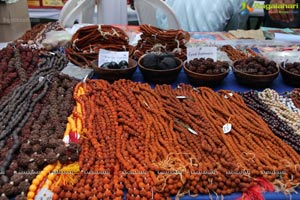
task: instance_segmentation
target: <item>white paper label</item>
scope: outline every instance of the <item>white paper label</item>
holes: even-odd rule
[[[228,94],[231,98],[233,95],[233,93],[228,93]],[[224,98],[226,99],[230,98],[226,95],[224,95]]]
[[[187,60],[188,62],[196,58],[212,58],[215,62],[217,59],[217,47],[188,47],[187,50]]]
[[[184,96],[176,96],[177,99],[186,99],[188,97]]]
[[[35,197],[34,199],[37,200],[52,200],[53,192],[49,190],[46,188],[42,188]]]
[[[63,139],[63,140],[65,144],[69,144],[70,140],[70,139],[69,135],[65,135]]]
[[[111,51],[103,49],[100,49],[98,59],[98,66],[100,66],[105,63],[114,61],[114,62],[118,63],[123,60],[127,61],[128,63],[129,52],[127,51]]]
[[[198,133],[194,130],[190,128],[188,128],[188,131],[193,134],[196,135],[198,135]]]
[[[38,80],[40,82],[42,82],[45,78],[46,77],[40,76]]]
[[[230,132],[232,128],[232,125],[230,123],[226,123],[223,127],[223,132],[226,134]]]

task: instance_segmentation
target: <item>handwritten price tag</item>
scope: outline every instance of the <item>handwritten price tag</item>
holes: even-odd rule
[[[69,135],[65,135],[63,138],[64,143],[68,145],[70,141],[70,139]]]
[[[53,192],[49,190],[46,188],[42,188],[35,197],[35,200],[52,200]]]
[[[232,128],[232,124],[228,123],[227,122],[224,126],[223,124],[223,132],[226,134],[230,132]]]
[[[114,62],[118,63],[123,60],[127,61],[128,63],[129,52],[127,51],[111,51],[103,49],[100,49],[98,59],[98,66],[100,66],[105,63],[114,61]]]
[[[199,58],[212,58],[215,62],[217,59],[217,47],[188,47],[187,50],[187,61],[194,60],[192,59]]]
[[[228,99],[230,95],[231,98],[233,95],[233,93],[228,93],[229,96],[225,95],[224,96],[225,99]]]

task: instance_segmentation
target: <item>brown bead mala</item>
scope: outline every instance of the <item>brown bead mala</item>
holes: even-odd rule
[[[294,134],[299,135],[300,135],[300,116],[298,113],[294,112],[288,108],[285,104],[280,101],[279,94],[275,91],[270,89],[266,89],[263,91],[258,93],[258,96],[260,100],[264,103],[272,110],[278,115],[278,117],[288,124],[294,131]]]
[[[34,41],[37,35],[41,33],[45,28],[45,24],[38,24],[36,25],[29,30],[24,33],[24,35],[23,35],[19,38],[17,39],[19,40],[23,40],[21,41],[27,42],[31,40]]]
[[[221,50],[227,53],[228,57],[233,61],[239,60],[243,59],[248,58],[247,54],[239,50],[234,48],[230,45],[225,45],[221,47]]]
[[[59,75],[57,70],[61,70],[66,64],[66,59],[63,55],[49,56],[41,58],[38,69],[33,74],[23,85],[18,86],[9,94],[1,99],[0,113],[1,119],[1,127],[10,127],[9,131],[1,129],[0,151],[1,161],[1,172],[6,171],[1,176],[0,193],[8,197],[25,198],[24,194],[27,193],[30,183],[35,176],[31,171],[36,172],[41,170],[48,164],[60,160],[64,163],[68,161],[74,161],[78,159],[77,154],[79,150],[78,146],[72,145],[66,148],[61,138],[66,122],[66,118],[72,110],[74,102],[71,93],[77,81],[65,75]]]
[[[147,161],[145,157],[146,148],[143,135],[147,127],[145,124],[140,121],[144,116],[140,113],[136,112],[136,110],[133,106],[138,106],[138,102],[134,95],[133,89],[130,88],[135,86],[133,82],[124,80],[116,82],[112,85],[113,90],[110,97],[114,100],[115,105],[120,105],[117,110],[118,120],[121,127],[118,135],[120,143],[118,149],[117,156],[120,160],[122,166],[121,176],[124,181],[124,185],[128,191],[126,195],[126,199],[151,199],[152,195],[151,189],[152,185],[151,179],[148,173],[148,166],[143,163]]]
[[[36,25],[31,29],[27,31],[26,32],[25,34],[16,40],[16,42],[35,43],[41,44],[42,40],[44,40],[47,32],[49,32],[52,30],[56,31],[63,30],[63,27],[58,23],[60,22],[51,22],[43,24],[38,24]]]
[[[1,81],[0,88],[0,98],[6,95],[13,89],[18,85],[27,81],[35,70],[37,69],[37,64],[39,60],[38,51],[19,44],[9,44],[8,46],[0,50],[0,83]]]
[[[116,155],[116,143],[118,126],[116,128],[117,115],[111,102],[110,98],[108,98],[109,92],[108,83],[103,81],[89,81],[83,84],[85,94],[77,98],[77,100],[81,99],[81,104],[84,111],[83,113],[89,113],[88,115],[84,115],[82,124],[83,130],[83,138],[80,142],[82,147],[82,151],[79,157],[78,163],[82,172],[76,175],[78,182],[72,187],[65,185],[58,186],[59,193],[57,192],[59,198],[84,199],[90,197],[94,199],[120,199],[123,195],[123,184],[120,179],[120,169]],[[73,195],[70,197],[66,196],[69,191]],[[98,123],[100,126],[96,126]]]
[[[230,188],[230,185],[225,187],[225,181],[222,180],[231,178],[224,176],[226,172],[234,169],[230,162],[234,163],[235,161],[229,159],[232,157],[223,154],[225,146],[222,147],[221,141],[216,137],[212,140],[214,134],[210,134],[214,131],[208,126],[208,122],[203,115],[203,113],[198,109],[199,105],[196,106],[196,96],[191,92],[192,88],[184,85],[180,85],[178,90],[174,90],[173,94],[167,95],[163,94],[163,89],[160,87],[156,87],[155,90],[160,90],[164,97],[173,98],[174,103],[170,104],[165,108],[172,117],[172,112],[170,109],[179,113],[185,113],[182,117],[174,116],[179,127],[176,128],[181,137],[185,136],[187,143],[184,145],[191,145],[191,151],[197,155],[201,155],[201,157],[195,157],[199,160],[204,160],[199,165],[199,169],[191,169],[191,173],[194,177],[191,182],[190,190],[195,194],[200,193],[211,193],[215,192],[219,194],[228,194],[241,189],[237,188]],[[197,132],[198,136],[194,136],[189,131],[191,128]],[[186,97],[180,100],[176,98],[178,96]],[[167,88],[170,89],[164,91],[172,92],[171,88]],[[226,161],[221,159],[221,158],[225,156]],[[210,163],[217,163],[214,165],[208,163]],[[188,119],[194,119],[192,120],[185,121]],[[201,144],[200,148],[197,144]],[[181,144],[185,142],[182,140]]]
[[[233,93],[233,96],[228,98],[231,102],[238,106],[231,106],[230,108],[235,108],[230,111],[236,111],[241,110],[247,111],[248,115],[239,115],[239,117],[247,117],[248,121],[247,125],[248,133],[253,132],[251,133],[255,133],[251,135],[247,134],[249,138],[250,136],[258,142],[260,141],[264,145],[259,148],[267,147],[271,147],[270,150],[272,149],[277,155],[273,155],[273,153],[269,154],[260,159],[263,164],[265,159],[265,161],[273,162],[273,167],[276,161],[279,168],[287,167],[282,165],[283,158],[287,160],[289,159],[290,164],[296,166],[293,168],[289,168],[285,170],[291,170],[290,174],[287,172],[290,176],[296,172],[291,172],[296,169],[299,161],[299,156],[296,152],[292,150],[290,146],[284,144],[279,138],[275,137],[265,124],[265,123],[261,122],[262,120],[253,110],[246,108],[244,103],[242,101],[241,97]],[[228,91],[222,91],[222,95],[228,95]],[[249,124],[251,115],[254,117]],[[257,132],[250,131],[257,129]],[[263,131],[264,133],[263,135],[259,132]],[[260,128],[254,128],[258,126]],[[258,138],[255,138],[255,134],[256,136]],[[255,127],[255,123],[257,123],[256,125]],[[294,175],[298,176],[297,174]],[[242,133],[244,132],[239,132]]]
[[[140,30],[142,33],[141,38],[138,42],[133,53],[133,57],[137,59],[146,53],[155,52],[172,52],[176,55],[175,56],[183,60],[187,59],[186,58],[186,49],[185,44],[189,41],[190,37],[189,33],[185,31],[181,30],[165,30],[149,25],[145,24],[141,24],[143,25],[140,25]]]
[[[292,100],[294,104],[297,108],[300,108],[300,89],[298,88],[294,88],[290,94],[291,95],[289,95]]]
[[[285,142],[295,149],[298,153],[300,149],[299,140],[300,142],[300,136],[295,134],[293,129],[289,126],[283,120],[279,118],[277,114],[273,111],[265,104],[258,98],[258,92],[256,91],[247,91],[249,92],[240,93],[240,94],[243,98],[244,102],[246,103],[248,107],[252,109],[262,117],[262,118],[268,125],[275,135],[282,139]]]
[[[259,177],[262,169],[266,170],[270,170],[276,163],[279,171],[285,169],[281,164],[282,157],[287,158],[288,156],[287,152],[293,152],[292,159],[288,162],[294,163],[293,165],[297,168],[299,160],[298,157],[299,157],[289,146],[283,145],[280,140],[275,140],[272,132],[266,127],[262,130],[269,132],[270,136],[258,134],[261,130],[255,127],[262,128],[258,124],[265,124],[260,122],[259,117],[255,117],[252,121],[254,123],[238,124],[232,124],[233,126],[237,125],[238,129],[245,129],[249,132],[254,130],[258,137],[252,139],[254,140],[252,144],[248,145],[243,149],[239,146],[240,151],[234,150],[230,150],[232,147],[236,146],[233,142],[234,139],[226,141],[225,134],[222,134],[224,140],[225,139],[226,145],[232,153],[236,156],[237,161],[242,165],[246,166],[250,169],[252,177]],[[215,107],[216,111],[212,113],[224,113],[224,106],[226,109],[226,104],[224,104],[224,100],[220,99],[216,95],[212,95],[212,97],[207,99],[208,96],[205,88],[200,88],[199,92],[201,96],[206,97],[205,101],[202,103],[206,103],[208,108],[210,109]],[[251,153],[256,151],[252,147],[260,148],[266,146],[271,146],[265,141],[259,142],[259,139],[264,139],[262,138],[269,139],[275,144],[274,149],[277,154],[277,156],[268,153],[269,156],[266,154],[259,158],[256,153]],[[252,164],[243,161],[243,157],[247,155],[256,155],[253,161],[258,162],[256,165],[260,165],[263,164],[266,168],[251,168]],[[241,114],[237,115],[243,117],[245,121],[249,121],[251,115],[247,114],[246,110],[253,115],[256,116],[254,112],[243,106],[243,109],[240,109]],[[220,123],[218,127],[222,127],[222,124],[226,124],[226,118],[230,118],[230,117],[235,113],[231,111],[238,111],[238,109],[235,109],[233,105],[230,105],[227,115],[225,115],[225,119]],[[243,141],[238,135],[244,132],[242,131],[235,132],[237,131],[232,130],[232,134],[239,138],[237,141]],[[287,169],[291,171],[287,172],[291,177],[291,174],[298,176],[297,172],[293,171],[294,170],[292,167]],[[268,178],[270,182],[275,179],[274,175],[267,176],[267,175],[263,178]],[[195,98],[191,98],[188,94],[187,98],[182,101],[188,101],[195,100]],[[282,146],[282,145],[289,148],[284,150],[286,151],[281,151],[281,148],[277,148],[277,146]],[[212,118],[210,120],[215,126],[219,123]],[[236,103],[243,104],[242,99],[238,99]],[[192,106],[195,108],[199,107],[203,108],[205,104],[200,105],[202,106]],[[288,186],[291,187],[299,181],[298,180]],[[259,122],[256,126],[252,125],[255,124],[255,121]],[[232,98],[227,94],[227,98]],[[177,110],[180,106],[175,106]],[[214,92],[210,91],[208,94]],[[260,144],[258,147],[256,143]],[[215,114],[212,115],[216,118]],[[237,96],[235,93],[233,96]],[[216,102],[214,107],[214,102]],[[247,134],[243,136],[244,138]],[[231,121],[233,120],[232,116]],[[287,181],[287,179],[284,180]]]
[[[133,48],[129,44],[129,39],[125,32],[120,28],[109,25],[92,25],[90,26],[86,26],[79,29],[76,32],[72,37],[71,41],[71,45],[65,49],[67,56],[71,62],[79,66],[84,67],[89,67],[91,62],[97,59],[99,50],[102,49],[117,51],[129,51],[129,55]]]
[[[246,51],[249,57],[251,56],[252,57],[258,57],[262,56],[250,48],[246,48]]]
[[[259,116],[245,104],[241,96],[230,91],[221,91],[217,93],[208,88],[194,88],[183,84],[174,89],[166,85],[157,86],[154,90],[147,84],[137,83],[127,80],[116,81],[111,85],[104,81],[89,80],[85,83],[80,83],[84,88],[85,94],[74,99],[82,105],[83,114],[82,119],[83,132],[80,141],[82,148],[78,162],[82,172],[76,175],[78,182],[72,186],[59,186],[59,193],[55,192],[61,198],[68,198],[72,193],[71,199],[85,198],[89,195],[94,199],[114,198],[119,199],[123,197],[123,189],[127,190],[126,199],[168,199],[172,194],[178,197],[188,194],[193,195],[198,193],[224,195],[239,191],[247,192],[251,188],[263,183],[272,182],[286,192],[291,191],[299,182],[300,178],[298,170],[299,164],[299,155],[290,147],[275,136]],[[228,134],[223,133],[222,128],[225,123],[232,123],[232,128]],[[105,174],[83,173],[88,171],[109,172]],[[274,172],[286,172],[281,175]]]

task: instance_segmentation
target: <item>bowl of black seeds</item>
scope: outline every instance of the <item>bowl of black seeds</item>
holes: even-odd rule
[[[123,79],[131,79],[132,76],[135,71],[136,71],[137,67],[137,62],[134,60],[130,58],[129,57],[128,62],[124,60],[117,63],[118,62],[107,62],[105,63],[100,66],[98,66],[98,60],[96,60],[93,62],[92,63],[92,69],[93,67],[95,73],[99,79],[102,79],[112,82],[116,80]]]
[[[149,53],[140,57],[138,61],[138,65],[140,70],[143,75],[144,79],[149,82],[159,84],[169,84],[175,81],[176,81],[177,78],[182,68],[182,60],[181,60],[170,53],[163,53],[159,54],[153,53]]]

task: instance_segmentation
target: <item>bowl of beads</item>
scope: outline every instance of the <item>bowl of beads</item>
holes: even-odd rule
[[[139,58],[138,63],[139,68],[145,80],[152,83],[163,84],[169,84],[175,81],[176,81],[177,78],[182,68],[182,61],[178,58],[173,55],[174,54],[166,53],[157,54],[155,53],[147,53],[149,54],[145,54]]]
[[[188,78],[190,83],[193,85],[198,86],[212,86],[220,84],[228,74],[229,72],[229,65],[227,62],[221,61],[214,61],[214,60],[210,58],[204,59],[206,58],[195,58],[195,59],[188,61],[190,62],[185,62],[184,67],[184,71]]]
[[[276,63],[277,62],[267,60],[267,59],[260,57],[250,57],[248,58],[239,60],[234,62],[233,67],[233,72],[235,77],[238,82],[238,83],[249,86],[254,87],[266,87],[270,85],[277,77],[279,74],[279,68]]]
[[[98,60],[93,61],[92,63],[92,67],[94,70],[94,71],[98,78],[106,80],[110,82],[112,82],[119,79],[131,79],[132,76],[135,71],[136,71],[137,67],[137,62],[134,60],[130,58],[129,57],[128,62],[124,60],[119,62],[120,63],[113,62],[109,62],[105,63],[100,66],[98,66]]]
[[[300,62],[287,63],[283,62],[281,63],[280,64],[280,72],[285,83],[288,83],[286,84],[290,85],[297,87],[300,87]]]

